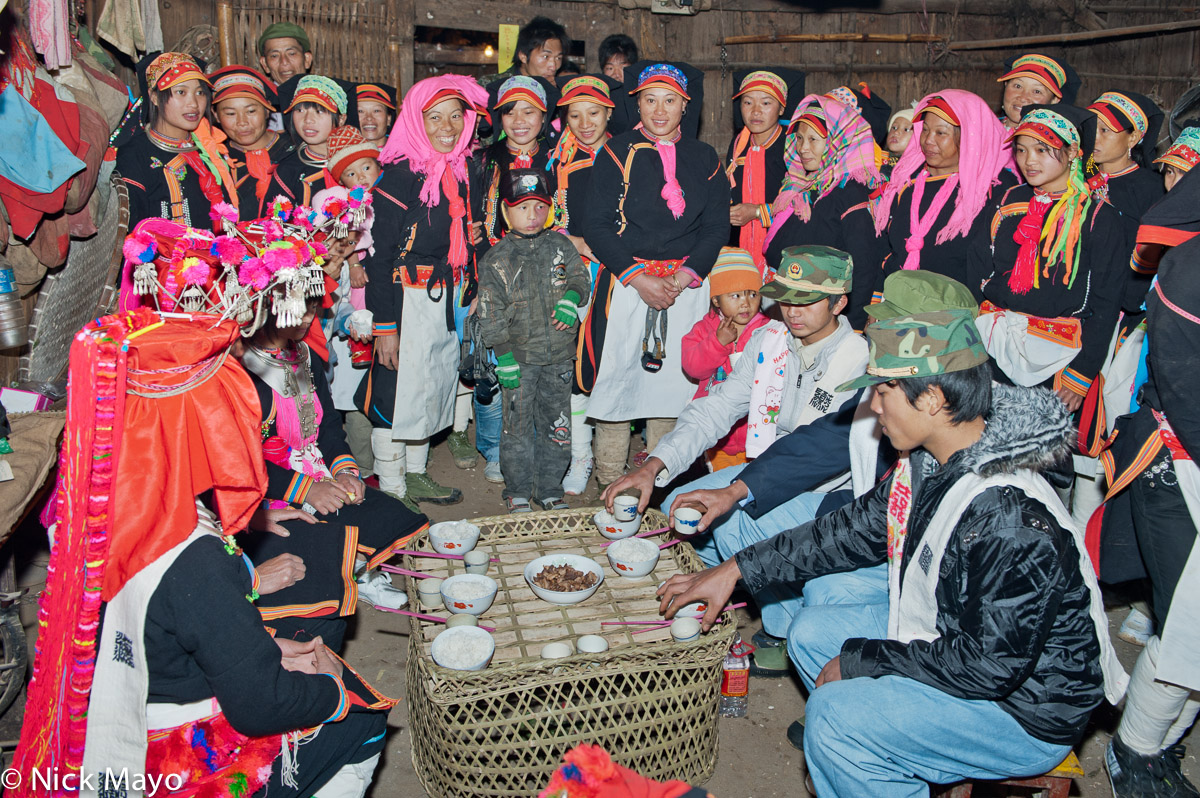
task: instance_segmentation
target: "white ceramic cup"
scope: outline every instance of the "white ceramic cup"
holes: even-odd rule
[[[466,572],[470,574],[486,574],[490,564],[490,556],[486,551],[473,550],[468,552],[464,556],[464,563]]]
[[[700,621],[694,618],[687,617],[677,618],[671,623],[670,630],[673,638],[678,642],[689,642],[695,640],[699,637],[701,630],[701,626]]]
[[[572,647],[569,643],[563,642],[553,642],[543,646],[540,652],[541,658],[545,660],[551,660],[564,658],[572,655],[573,651]]]
[[[581,653],[597,654],[605,652],[609,647],[606,639],[599,635],[583,635],[578,638],[576,642],[576,648]]]
[[[639,497],[635,496],[619,495],[613,499],[613,506],[612,515],[619,521],[632,521],[637,518],[638,512],[637,512]]]
[[[690,536],[695,535],[698,531],[698,526],[703,514],[700,510],[689,507],[680,507],[674,511],[673,517],[675,530],[680,534],[686,536]]]
[[[440,592],[441,585],[443,580],[439,578],[418,579],[418,593],[422,606],[427,608],[442,607],[443,604]]]
[[[475,615],[464,613],[451,615],[446,621],[447,628],[452,628],[462,626],[478,626],[478,621]]]

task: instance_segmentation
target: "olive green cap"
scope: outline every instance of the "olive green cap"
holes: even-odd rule
[[[875,319],[888,319],[907,315],[928,313],[943,310],[967,310],[974,316],[978,315],[979,305],[965,285],[947,276],[926,270],[904,270],[889,275],[884,282],[882,302],[866,306],[866,313]]]
[[[916,314],[876,321],[868,325],[864,332],[869,342],[869,361],[865,375],[837,387],[838,392],[862,388],[898,379],[932,376],[969,369],[988,362],[988,355],[975,325],[974,316],[967,310],[947,310],[922,314]]]
[[[811,304],[829,296],[849,295],[851,289],[853,262],[850,255],[838,249],[821,245],[791,246],[782,250],[780,264],[773,279],[759,290],[760,295],[786,304],[797,305]]]
[[[278,22],[270,25],[261,33],[257,43],[259,56],[265,55],[264,49],[267,41],[278,38],[292,38],[298,42],[304,52],[311,52],[311,43],[306,31],[300,26],[292,22]]]

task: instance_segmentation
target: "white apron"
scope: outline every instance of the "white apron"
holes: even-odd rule
[[[455,332],[446,329],[446,311],[444,302],[453,301],[453,290],[445,292],[439,302],[433,302],[425,287],[404,286],[399,340],[399,352],[392,433],[393,440],[421,441],[452,425],[460,355],[459,341]]]
[[[976,326],[988,353],[1005,374],[1016,384],[1023,387],[1037,386],[1049,379],[1069,365],[1080,352],[1079,339],[1067,344],[1062,338],[1039,334],[1030,329],[1030,317],[1019,313],[1001,310],[997,312],[981,313],[976,320]],[[1055,320],[1043,320],[1052,324]]]
[[[695,393],[696,385],[685,376],[681,363],[682,338],[705,314],[709,306],[708,283],[684,290],[667,312],[668,325],[663,366],[658,373],[649,373],[641,367],[642,348],[648,307],[634,288],[615,281],[599,369],[588,406],[588,417],[603,421],[627,421],[645,418],[676,418]]]

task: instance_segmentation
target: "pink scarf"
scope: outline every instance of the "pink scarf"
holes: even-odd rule
[[[676,157],[675,144],[681,137],[681,132],[677,129],[671,140],[663,140],[651,135],[645,131],[642,124],[638,123],[634,128],[640,130],[652,142],[662,162],[664,183],[661,195],[675,219],[679,219],[685,211],[686,205],[683,191],[676,177]]]
[[[987,200],[990,189],[998,183],[1001,170],[1014,165],[1006,131],[984,100],[971,92],[947,88],[924,97],[914,110],[912,137],[895,167],[875,210],[875,227],[878,235],[888,227],[892,207],[904,188],[912,186],[913,192],[910,216],[910,235],[906,243],[907,254],[903,269],[920,269],[920,254],[927,236],[945,205],[957,189],[954,209],[946,225],[938,233],[935,240],[938,245],[967,234]],[[941,97],[961,122],[959,170],[942,184],[925,214],[921,216],[920,207],[928,174],[924,168],[925,158],[920,146],[924,111],[933,97]]]
[[[796,213],[805,222],[810,221],[813,204],[850,180],[872,188],[882,179],[875,161],[876,146],[869,126],[857,109],[823,95],[812,94],[805,97],[798,105],[792,117],[785,142],[785,159],[789,167],[782,189],[772,206],[772,224],[766,240],[768,244],[787,219]],[[812,175],[806,175],[800,161],[795,125],[800,116],[815,103],[824,111],[828,133],[826,147],[817,170]]]
[[[473,147],[477,113],[474,106],[487,103],[487,93],[475,80],[460,75],[441,75],[418,81],[408,91],[387,142],[381,151],[379,160],[386,164],[408,160],[413,171],[427,177],[419,198],[428,207],[435,207],[440,201],[440,187],[443,181],[443,173],[449,170],[455,180],[461,183],[467,179],[467,163]],[[442,89],[451,89],[459,92],[469,100],[464,110],[464,125],[463,132],[451,153],[439,153],[432,146],[425,131],[423,113],[425,104]]]
[[[407,93],[387,142],[378,159],[385,164],[408,160],[412,170],[426,178],[419,197],[424,206],[432,208],[439,205],[443,191],[450,200],[451,230],[449,259],[450,265],[462,268],[467,262],[466,232],[461,221],[466,216],[466,207],[459,188],[468,178],[468,160],[473,146],[477,114],[474,106],[487,104],[487,92],[472,79],[459,75],[442,75],[417,81]],[[439,153],[431,144],[425,131],[423,116],[426,103],[440,91],[447,89],[456,90],[466,98],[463,132],[451,153]]]

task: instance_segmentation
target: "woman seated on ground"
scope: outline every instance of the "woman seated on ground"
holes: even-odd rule
[[[969,287],[977,301],[982,299],[982,282],[991,272],[991,243],[988,229],[1000,197],[1018,183],[1007,133],[983,99],[967,91],[947,89],[923,98],[917,106],[912,137],[875,209],[875,230],[887,239],[889,249],[875,287],[876,297],[882,297],[883,279],[900,270],[924,269],[943,274]]]
[[[259,415],[251,382],[228,351],[239,339],[238,324],[215,316],[165,318],[145,308],[92,322],[76,337],[71,364],[71,409],[62,463],[108,462],[112,469],[91,479],[73,474],[60,484],[52,565],[55,599],[41,608],[39,648],[18,758],[23,773],[63,766],[97,780],[100,790],[136,789],[136,783],[105,784],[105,773],[143,775],[161,794],[231,794],[306,798],[325,788],[340,796],[361,796],[369,784],[385,740],[386,713],[396,701],[377,694],[318,639],[273,641],[256,608],[258,575],[234,538],[256,516],[259,529],[275,528],[261,509],[265,476],[258,439]]]
[[[801,245],[823,245],[849,253],[854,265],[853,287],[846,316],[855,329],[861,330],[866,323],[865,305],[869,305],[886,244],[877,238],[869,204],[871,191],[882,181],[875,159],[876,146],[870,125],[857,110],[829,96],[813,94],[801,100],[788,127],[786,150],[787,176],[771,211],[771,225],[766,238],[766,263],[778,265],[784,248]]]
[[[279,162],[295,149],[290,140],[267,128],[277,100],[277,88],[268,78],[253,69],[235,65],[218,70],[210,76],[213,82],[213,103],[215,120],[227,137],[228,158],[237,188],[241,221],[249,221],[264,215],[264,205],[274,172]]]

